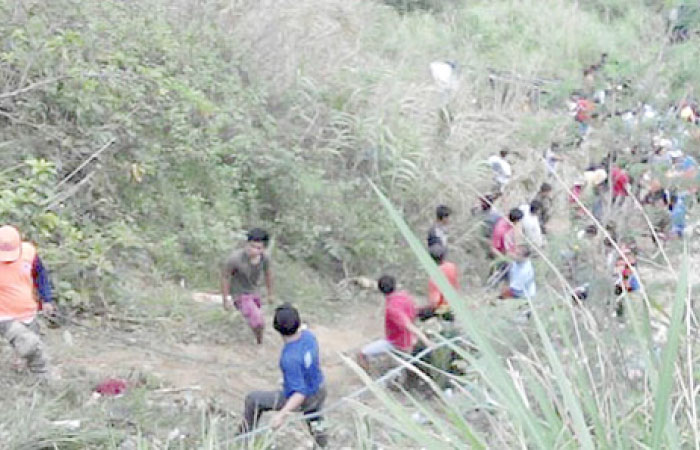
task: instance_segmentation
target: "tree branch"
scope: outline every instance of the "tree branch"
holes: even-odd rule
[[[0,100],[14,97],[25,93],[35,89],[46,85],[51,84],[66,78],[69,78],[69,76],[60,76],[62,77],[49,78],[29,85],[17,90],[13,91],[7,92],[0,94]]]

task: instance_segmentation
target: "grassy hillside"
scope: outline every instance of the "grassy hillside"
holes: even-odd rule
[[[558,274],[561,250],[571,242],[574,230],[566,229],[565,189],[583,168],[615,149],[649,148],[656,123],[627,132],[614,113],[647,103],[662,111],[683,98],[694,96],[700,84],[698,37],[672,43],[666,18],[677,2],[618,0],[573,1],[341,0],[260,0],[28,1],[0,0],[0,221],[18,224],[28,239],[35,240],[54,277],[62,304],[89,311],[120,310],[144,290],[155,297],[183,281],[188,288],[215,289],[217,261],[254,225],[271,229],[285,296],[298,299],[309,308],[330,308],[324,295],[348,277],[392,271],[419,294],[425,291],[425,273],[369,183],[378,186],[421,240],[438,202],[454,207],[451,256],[465,273],[468,303],[484,305],[480,284],[489,264],[478,242],[479,222],[469,213],[478,196],[492,187],[484,159],[506,147],[514,153],[515,180],[497,206],[506,210],[527,200],[546,175],[540,156],[552,142],[562,143],[566,160],[557,206],[562,222],[536,266],[543,291],[541,326],[511,332],[511,306],[484,313],[481,332],[493,339],[498,358],[475,361],[469,391],[479,392],[464,405],[483,404],[494,414],[473,427],[441,410],[439,434],[457,448],[526,446],[554,448],[663,446],[683,448],[697,442],[695,318],[687,317],[679,360],[661,361],[663,346],[653,341],[646,317],[661,308],[666,325],[684,303],[693,311],[680,268],[684,249],[679,242],[669,248],[672,270],[643,272],[648,295],[639,301],[641,317],[621,332],[608,319],[607,298],[597,298],[590,316],[561,307],[568,295]],[[574,146],[577,131],[564,103],[572,90],[584,88],[582,70],[608,54],[603,74],[612,84],[627,84],[603,108],[614,117],[596,122],[594,135],[580,148]],[[443,449],[446,441],[430,444],[430,434],[413,434],[399,408],[388,406],[377,420],[405,426],[379,443]],[[430,76],[429,63],[439,60],[456,61],[457,79],[450,87],[439,86]],[[640,235],[645,223],[637,212],[634,218],[617,217],[621,230],[627,222],[639,225],[627,234]],[[227,448],[204,429],[196,445]],[[662,407],[674,412],[664,424],[653,415]],[[673,121],[662,124],[669,133],[681,134],[685,129]],[[629,380],[625,374],[642,365],[644,379]],[[203,318],[203,326],[223,326],[219,316]],[[690,139],[685,150],[697,156],[699,141]],[[699,28],[693,16],[686,16],[690,34]],[[327,294],[353,300],[354,291]],[[476,323],[466,311],[461,313],[463,323]],[[499,382],[488,383],[489,370]]]

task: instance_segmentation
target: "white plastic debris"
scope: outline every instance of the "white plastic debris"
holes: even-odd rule
[[[54,426],[68,429],[69,430],[77,430],[79,429],[81,425],[81,421],[79,420],[61,420],[59,421],[55,421],[51,422]]]
[[[457,77],[456,64],[449,61],[432,61],[429,66],[431,75],[434,81],[440,89],[447,90],[454,90],[457,86]]]
[[[69,347],[73,347],[74,343],[72,335],[68,329],[65,329],[62,334],[63,340]]]

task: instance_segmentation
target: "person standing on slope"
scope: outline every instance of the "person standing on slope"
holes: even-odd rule
[[[430,279],[428,285],[428,306],[421,308],[418,313],[421,320],[425,320],[436,315],[445,320],[452,321],[453,317],[448,301],[433,279]],[[429,248],[429,252],[432,258],[454,289],[458,291],[460,290],[458,271],[456,264],[446,260],[447,251],[441,244],[434,244]]]
[[[43,345],[39,336],[36,315],[41,305],[45,314],[50,315],[54,312],[48,275],[33,245],[27,242],[22,243],[20,233],[16,228],[7,225],[0,227],[0,334],[6,338],[19,356],[27,361],[28,368],[33,374],[44,376],[48,373],[48,364]],[[41,302],[37,302],[34,294],[36,288]]]
[[[263,339],[264,323],[261,307],[261,300],[259,288],[260,279],[264,274],[267,292],[267,301],[271,302],[273,295],[271,261],[265,251],[269,238],[267,231],[259,228],[253,228],[248,234],[246,247],[233,252],[225,262],[221,276],[221,289],[224,309],[229,310],[234,306],[242,313],[253,332],[258,344],[262,344]]]
[[[436,220],[433,226],[429,230],[427,238],[427,243],[428,247],[434,244],[439,244],[447,248],[448,242],[448,231],[449,219],[452,212],[451,208],[445,205],[439,205],[436,209]]]

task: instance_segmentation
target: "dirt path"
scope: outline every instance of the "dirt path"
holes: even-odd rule
[[[245,394],[252,390],[276,389],[282,378],[277,364],[283,342],[271,327],[266,328],[264,345],[256,346],[249,330],[239,329],[231,333],[229,343],[203,342],[184,344],[145,325],[134,332],[111,330],[107,332],[75,326],[70,326],[54,330],[44,328],[45,338],[55,366],[63,379],[79,378],[94,382],[111,377],[125,378],[132,374],[145,374],[160,380],[163,387],[178,389],[196,388],[202,397],[215,398],[231,412],[239,413]],[[348,309],[341,314],[342,322],[330,324],[307,323],[308,328],[316,334],[320,345],[322,362],[329,389],[329,401],[332,402],[362,386],[361,382],[341,360],[340,353],[352,355],[360,345],[382,335],[382,323],[377,314]],[[235,324],[244,327],[242,317],[234,318]],[[192,308],[206,308],[193,302]],[[266,323],[271,323],[271,317],[266,317]]]

